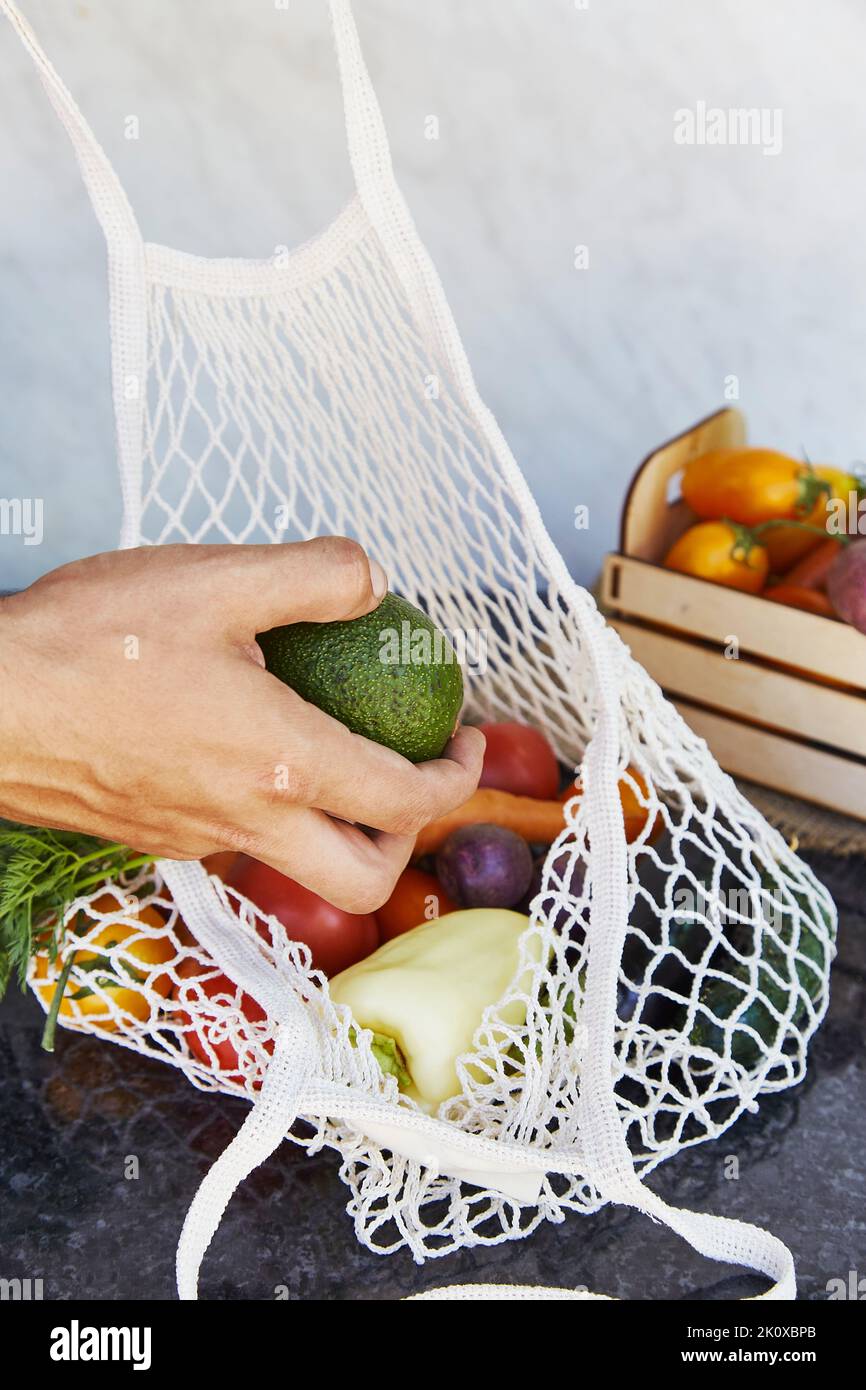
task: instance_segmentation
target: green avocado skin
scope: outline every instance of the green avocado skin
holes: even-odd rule
[[[354,620],[322,623],[304,622],[274,628],[256,636],[268,670],[307,700],[346,725],[351,730],[390,748],[415,763],[438,758],[453,733],[463,701],[463,683],[460,667],[447,639],[418,608],[402,598],[389,592],[374,611]],[[397,660],[382,660],[382,653],[399,656]]]

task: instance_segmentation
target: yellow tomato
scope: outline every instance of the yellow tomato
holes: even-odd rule
[[[750,593],[759,593],[767,578],[769,564],[766,549],[751,538],[745,529],[722,521],[706,521],[691,527],[674,543],[663,563],[667,568]]]
[[[124,1018],[148,1022],[156,1009],[144,987],[163,999],[172,989],[171,975],[153,968],[166,964],[176,956],[176,947],[166,932],[164,919],[153,906],[128,909],[123,898],[113,890],[98,897],[93,906],[98,913],[123,913],[119,919],[99,928],[75,954],[58,1012],[61,1017],[87,1020],[90,1025],[116,1032]],[[47,953],[41,952],[36,955],[32,983],[46,1008],[50,1008],[56,992],[62,961],[51,962]],[[85,936],[95,923],[82,911],[71,928],[71,935]],[[157,929],[161,935],[146,935],[142,928]]]
[[[691,461],[684,469],[681,484],[682,497],[698,516],[707,519],[727,519],[749,527],[774,519],[808,520],[819,501],[823,502],[827,492],[820,484],[825,481],[807,464],[777,451],[753,448],[716,450]]]

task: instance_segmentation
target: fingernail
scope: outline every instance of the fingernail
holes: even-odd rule
[[[384,597],[388,588],[388,578],[386,573],[382,566],[373,557],[368,557],[372,589],[374,597],[378,600]]]

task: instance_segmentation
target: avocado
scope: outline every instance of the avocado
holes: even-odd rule
[[[354,620],[319,623],[303,622],[274,628],[257,636],[267,669],[307,700],[357,733],[390,748],[415,763],[438,758],[453,733],[463,701],[463,683],[460,667],[450,643],[423,612],[401,597],[389,592],[375,610]]]

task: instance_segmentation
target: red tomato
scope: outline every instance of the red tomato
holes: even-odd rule
[[[373,952],[379,946],[379,928],[374,914],[352,914],[342,910],[280,872],[245,855],[239,855],[227,879],[228,885],[247,897],[266,915],[274,916],[285,927],[289,940],[305,943],[311,951],[313,966],[330,978]]]
[[[174,997],[192,1005],[198,1001],[223,996],[238,1001],[240,1012],[251,1024],[266,1019],[265,1011],[249,994],[239,993],[237,985],[221,972],[199,981],[196,977],[208,971],[198,961],[188,958],[179,966],[177,974],[189,983],[179,984],[173,992]],[[230,1074],[228,1080],[243,1081],[243,1074],[239,1070],[238,1052],[232,1042],[219,1036],[222,1030],[215,1020],[199,1016],[194,1025],[191,1015],[185,1011],[180,1015],[185,1028],[184,1037],[192,1054],[205,1065]],[[270,1054],[273,1050],[273,1041],[266,1041],[263,1048]]]
[[[383,943],[425,922],[457,910],[457,906],[446,894],[435,876],[416,868],[407,867],[400,876],[390,898],[376,913]]]
[[[217,851],[204,857],[201,862],[209,874],[214,875],[224,882],[238,857],[237,851]]]
[[[559,769],[555,753],[547,739],[540,731],[516,722],[481,724],[487,742],[479,785],[541,799],[554,799],[557,795],[560,783]]]

